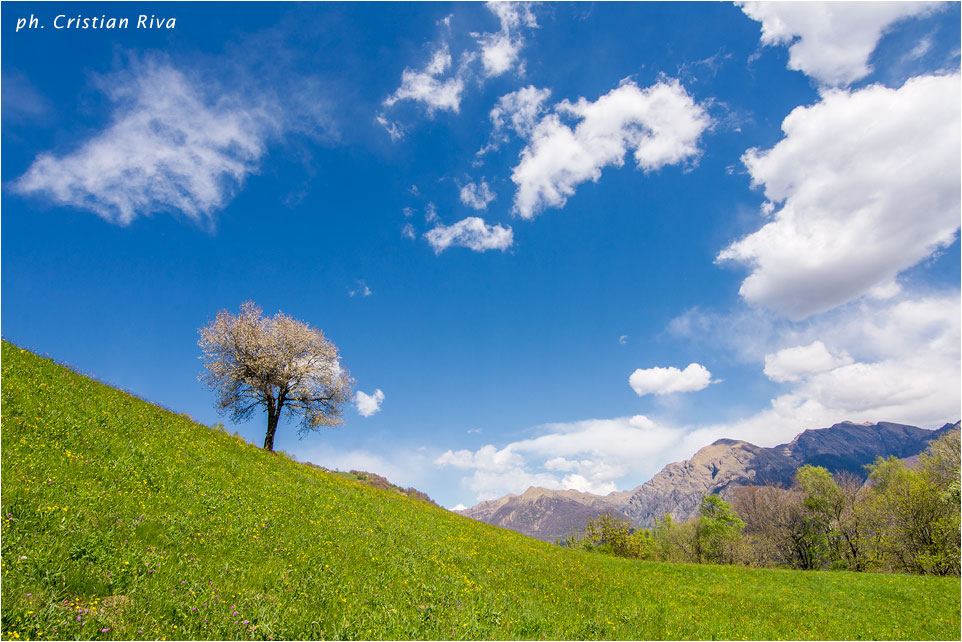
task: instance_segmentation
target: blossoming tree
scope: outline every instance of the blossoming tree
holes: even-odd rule
[[[354,381],[340,364],[340,357],[336,346],[325,337],[322,331],[279,312],[274,317],[264,317],[262,311],[255,303],[248,301],[242,305],[238,316],[222,309],[213,322],[201,329],[199,342],[206,371],[199,379],[216,393],[216,404],[219,414],[229,414],[234,421],[247,420],[256,410],[263,408],[267,414],[267,429],[264,450],[273,451],[274,437],[283,413],[302,416],[301,433],[327,426],[341,425],[342,405],[351,400]]]

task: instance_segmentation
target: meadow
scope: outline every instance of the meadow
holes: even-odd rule
[[[947,639],[960,639],[960,578],[840,572],[813,572],[633,561],[559,547],[465,518],[428,503],[292,461],[134,397],[4,342],[2,348],[2,639]]]

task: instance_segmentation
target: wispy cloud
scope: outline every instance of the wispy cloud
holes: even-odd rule
[[[364,280],[357,280],[355,287],[351,288],[347,294],[351,297],[357,296],[366,297],[371,296],[373,292]]]
[[[404,138],[404,131],[401,125],[395,122],[388,120],[383,114],[379,114],[375,117],[375,121],[383,127],[388,133],[392,141],[397,141]]]
[[[264,155],[268,138],[278,131],[282,124],[263,106],[247,103],[240,96],[222,95],[216,98],[207,95],[198,83],[164,61],[152,60],[134,63],[130,69],[105,79],[100,86],[114,106],[109,126],[71,152],[60,155],[50,152],[39,155],[13,186],[22,194],[42,194],[59,204],[90,210],[113,223],[127,225],[137,217],[165,211],[181,214],[199,223],[212,223],[214,213],[225,206],[250,174],[256,170],[258,160]]]

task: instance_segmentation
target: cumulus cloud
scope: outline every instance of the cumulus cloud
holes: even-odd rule
[[[523,72],[523,65],[520,61],[520,51],[524,45],[524,38],[521,32],[521,27],[536,28],[539,26],[528,2],[488,2],[485,6],[499,18],[500,28],[499,32],[480,34],[477,39],[481,52],[480,56],[485,77],[499,76],[515,67]]]
[[[546,88],[539,89],[531,85],[507,94],[499,98],[498,102],[489,115],[496,133],[510,127],[520,137],[529,137],[544,110],[544,104],[550,95],[550,90]]]
[[[409,100],[423,104],[429,115],[439,110],[458,112],[467,80],[479,77],[474,69],[476,61],[480,58],[483,78],[498,76],[512,69],[523,71],[523,64],[520,58],[520,51],[524,45],[523,28],[534,28],[538,26],[529,3],[491,2],[486,6],[499,18],[500,30],[494,33],[473,34],[478,45],[478,51],[461,51],[457,69],[453,68],[453,60],[448,42],[443,40],[433,52],[429,61],[420,69],[406,67],[402,73],[401,86],[384,100],[384,105],[389,108],[401,101]],[[403,130],[399,124],[391,121],[382,114],[375,118],[388,132],[393,141],[403,137]],[[450,29],[450,16],[441,22],[446,29]]]
[[[58,204],[92,211],[110,222],[126,226],[138,217],[166,211],[181,214],[199,223],[213,224],[213,214],[225,206],[255,168],[264,154],[268,138],[283,125],[265,109],[226,93],[215,97],[206,94],[202,86],[162,60],[136,63],[128,71],[106,78],[101,86],[114,107],[107,127],[67,154],[41,153],[13,186],[19,193],[44,195]]]
[[[462,92],[464,88],[464,80],[460,73],[448,77],[444,77],[452,65],[452,59],[446,42],[434,52],[429,62],[420,70],[405,68],[402,74],[402,82],[400,87],[383,102],[389,107],[400,101],[409,100],[423,103],[430,114],[438,110],[447,110],[458,113]]]
[[[743,438],[766,447],[784,441],[805,428],[825,426],[842,421],[894,421],[932,428],[959,418],[962,407],[960,364],[960,300],[958,292],[908,297],[904,295],[888,300],[866,300],[801,323],[791,324],[758,322],[750,325],[761,346],[782,345],[765,356],[765,374],[792,384],[787,392],[772,399],[767,408],[736,422],[692,428],[691,443],[723,437]],[[736,327],[714,334],[719,339],[744,329],[746,318],[741,314],[733,321]]]
[[[655,367],[647,369],[637,369],[629,376],[629,384],[638,396],[643,396],[649,394],[664,395],[679,392],[689,392],[702,390],[712,383],[710,372],[703,366],[697,363],[690,363],[683,371],[675,367]]]
[[[468,217],[458,222],[448,226],[439,223],[424,235],[428,242],[437,254],[452,246],[466,247],[477,252],[483,252],[489,250],[505,250],[513,244],[513,232],[511,226],[505,227],[499,224],[493,226],[486,224],[481,217]]]
[[[364,417],[369,417],[380,411],[382,403],[385,397],[384,393],[380,389],[376,389],[372,394],[368,394],[361,391],[357,391],[355,397],[355,403],[358,413]]]
[[[826,426],[845,420],[864,422],[892,421],[931,428],[959,420],[962,405],[959,348],[960,340],[960,300],[956,292],[952,295],[868,304],[860,307],[844,318],[822,323],[812,329],[822,337],[828,349],[837,354],[850,351],[854,360],[842,359],[842,364],[828,370],[800,374],[790,391],[772,399],[768,407],[739,421],[696,427],[686,434],[685,440],[694,448],[721,437],[741,438],[763,446],[771,446],[788,440],[803,429]]]
[[[844,351],[837,355],[833,355],[821,341],[817,340],[806,346],[797,346],[780,350],[773,354],[766,355],[764,373],[772,380],[778,382],[798,381],[804,377],[829,371],[841,366],[852,363],[852,358]]]
[[[766,45],[789,45],[789,69],[801,71],[824,85],[838,86],[847,85],[868,75],[873,70],[868,61],[879,40],[886,31],[899,20],[935,11],[945,4],[933,2],[897,2],[877,3],[855,2],[745,2],[740,5],[746,15],[762,24],[761,42]]]
[[[549,89],[539,89],[530,84],[529,86],[501,96],[495,106],[489,113],[493,128],[489,142],[476,153],[479,157],[496,150],[509,140],[508,130],[512,130],[518,137],[529,138],[545,109],[544,105],[551,93]]]
[[[496,196],[487,183],[483,180],[478,184],[473,183],[468,183],[461,188],[460,193],[460,199],[463,204],[477,210],[482,210],[486,209],[489,203],[495,200]]]
[[[796,321],[866,295],[882,298],[899,293],[895,276],[955,240],[960,218],[960,75],[913,77],[897,90],[876,85],[857,91],[829,90],[817,105],[795,108],[783,121],[784,138],[769,151],[749,150],[742,157],[755,185],[762,187],[773,212],[773,220],[719,253],[718,261],[736,261],[752,268],[738,292],[749,303],[765,305]]]
[[[547,207],[563,207],[578,185],[588,180],[598,181],[602,168],[609,166],[622,167],[627,151],[633,151],[637,166],[646,173],[693,158],[698,154],[698,139],[711,122],[707,113],[676,80],[663,80],[643,90],[630,80],[625,80],[615,89],[592,103],[583,98],[574,103],[565,100],[555,107],[555,111],[542,118],[531,130],[519,164],[513,169],[512,180],[517,186],[513,211],[528,220]],[[581,120],[573,129],[562,122],[562,116]],[[527,119],[518,121],[525,128]]]

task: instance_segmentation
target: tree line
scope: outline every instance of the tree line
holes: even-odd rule
[[[847,472],[833,475],[823,467],[807,465],[797,469],[791,487],[747,486],[734,490],[730,503],[715,494],[703,497],[697,515],[685,522],[677,522],[667,513],[649,529],[635,529],[627,522],[606,514],[590,521],[581,535],[564,540],[563,545],[635,559],[806,569],[838,569],[944,575],[960,575],[960,431],[954,430],[933,441],[912,466],[894,457],[882,458],[867,466],[867,481]]]

